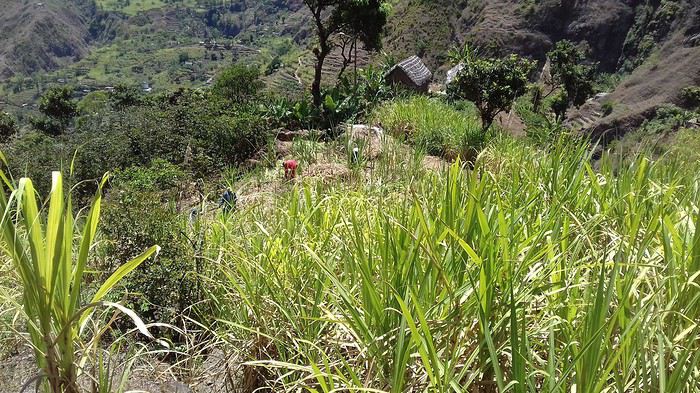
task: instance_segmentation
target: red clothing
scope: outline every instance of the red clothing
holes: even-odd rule
[[[288,179],[294,179],[296,176],[296,170],[298,166],[298,164],[296,160],[288,160],[283,162],[283,166],[285,173],[285,178]]]

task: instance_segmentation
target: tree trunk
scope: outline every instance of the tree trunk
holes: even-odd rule
[[[314,52],[316,59],[314,78],[312,85],[312,89],[313,103],[315,108],[320,108],[322,104],[321,90],[322,74],[323,66],[326,58],[330,51],[329,42],[330,35],[323,23],[321,15],[324,5],[320,2],[315,8],[305,1],[311,10],[315,20],[319,42],[319,46]]]
[[[489,114],[485,115],[482,114],[482,135],[486,135],[486,134],[494,122],[496,117],[496,115]]]
[[[313,103],[315,108],[320,108],[322,104],[321,89],[322,75],[323,65],[327,54],[322,50],[317,53],[316,57],[317,59],[315,67],[314,79],[312,85],[312,89]]]

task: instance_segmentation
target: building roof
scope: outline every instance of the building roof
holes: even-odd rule
[[[394,66],[387,74],[388,75],[399,69],[403,70],[415,85],[422,86],[428,83],[432,78],[432,73],[418,56],[413,56],[406,59]]]

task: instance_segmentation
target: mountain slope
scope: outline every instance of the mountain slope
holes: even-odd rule
[[[447,68],[445,54],[448,49],[466,42],[471,42],[482,50],[496,55],[515,52],[536,59],[543,65],[547,53],[556,41],[566,39],[590,48],[590,61],[598,62],[600,72],[623,74],[623,81],[604,100],[591,101],[579,111],[571,111],[572,118],[586,119],[584,131],[597,138],[605,135],[607,140],[623,134],[635,128],[645,119],[653,116],[659,106],[668,103],[680,104],[680,93],[683,88],[700,85],[700,4],[695,0],[543,0],[538,2],[518,0],[484,0],[479,2],[403,0],[396,5],[385,42],[387,51],[402,56],[421,54],[431,67],[438,70],[438,82]],[[601,105],[603,101],[610,101],[615,109],[607,116],[602,115]]]
[[[203,0],[150,1],[142,4],[149,11],[139,12],[139,8],[117,8],[117,2],[86,0],[49,0],[44,3],[10,0],[0,16],[0,80],[58,69],[67,71],[42,75],[42,84],[60,81],[99,88],[115,83],[156,83],[156,88],[174,85],[201,86],[221,68],[235,60],[256,63],[263,69],[274,63],[266,77],[272,87],[295,91],[308,87],[313,59],[308,48],[314,39],[314,30],[302,0],[234,0],[216,4]],[[536,59],[543,66],[547,54],[557,40],[566,39],[590,48],[590,60],[599,64],[601,71],[627,75],[606,100],[613,102],[615,110],[607,116],[602,116],[599,102],[593,102],[571,115],[586,119],[585,127],[595,135],[623,133],[654,113],[656,107],[664,103],[678,102],[679,91],[685,87],[700,84],[700,37],[700,4],[695,0],[394,0],[384,42],[384,50],[398,59],[418,53],[436,73],[436,81],[441,82],[449,65],[447,54],[450,49],[469,41],[492,55],[516,53]],[[28,89],[39,83],[14,82],[10,91],[24,91],[24,97],[10,100],[17,104],[30,100]],[[323,75],[325,83],[332,83],[340,61],[334,53]],[[229,49],[206,49],[198,43],[215,41],[226,42]],[[361,51],[361,65],[377,59]],[[236,48],[250,48],[242,58]],[[63,66],[82,58],[80,62],[67,69]],[[41,92],[32,92],[34,99]]]
[[[0,19],[0,78],[8,78],[14,75],[23,75],[55,69],[85,55],[88,51],[89,39],[88,27],[94,11],[94,2],[86,0],[46,0],[42,2],[31,2],[20,0],[8,0],[4,3]]]
[[[606,98],[615,108],[611,114],[599,120],[590,130],[594,138],[602,137],[604,142],[615,138],[638,126],[646,119],[654,116],[661,105],[668,103],[681,105],[681,91],[688,86],[700,86],[700,3],[689,1],[681,1],[672,19],[667,18],[667,10],[658,7],[654,12],[651,24],[644,24],[648,31],[643,36],[642,42],[653,42],[654,46],[643,59],[640,66],[634,69],[630,75]]]

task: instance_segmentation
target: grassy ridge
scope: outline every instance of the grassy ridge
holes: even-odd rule
[[[276,391],[295,391],[299,388],[320,392],[340,390],[461,392],[474,391],[556,392],[646,391],[687,392],[700,389],[698,339],[700,236],[696,233],[698,172],[670,161],[651,162],[643,158],[616,173],[605,163],[597,173],[589,166],[587,149],[576,143],[558,142],[551,152],[543,152],[515,141],[503,140],[492,144],[479,158],[474,171],[463,171],[457,164],[443,174],[414,172],[412,161],[395,161],[374,175],[404,174],[389,181],[371,181],[357,188],[311,183],[295,188],[275,203],[248,208],[233,222],[217,222],[211,229],[208,257],[213,261],[207,276],[210,300],[217,310],[218,330],[247,372],[259,370],[251,388],[270,386]]]

